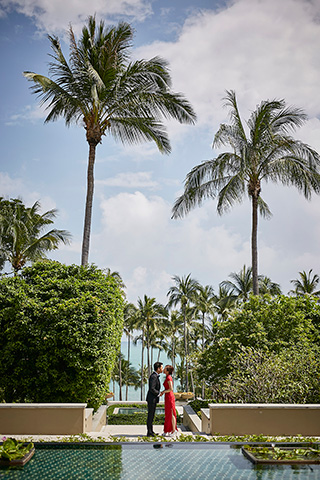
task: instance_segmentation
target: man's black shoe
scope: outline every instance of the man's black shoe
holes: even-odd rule
[[[153,431],[152,433],[148,433],[147,436],[150,437],[155,437],[156,435]]]

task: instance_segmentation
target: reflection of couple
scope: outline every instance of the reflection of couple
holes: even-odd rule
[[[173,391],[173,382],[172,378],[173,368],[171,365],[166,365],[164,369],[162,362],[156,362],[154,365],[154,370],[149,379],[149,388],[146,399],[148,404],[147,432],[147,436],[153,436],[157,435],[153,431],[153,421],[157,404],[159,401],[160,396],[165,395],[165,416],[164,431],[163,435],[168,436],[174,435],[177,430],[176,421],[175,399]],[[164,390],[160,392],[160,375],[162,372],[167,376],[163,384]]]

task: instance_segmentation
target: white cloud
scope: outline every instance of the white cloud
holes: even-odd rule
[[[39,120],[43,120],[47,115],[45,108],[38,105],[32,106],[28,105],[23,108],[24,109],[20,112],[22,113],[15,114],[10,116],[10,120],[4,124],[7,126],[15,126],[15,125],[23,123],[25,121],[30,121],[34,123],[35,122]]]
[[[158,187],[158,182],[152,180],[152,172],[126,172],[124,173],[120,173],[113,177],[108,178],[103,180],[97,180],[95,184],[102,186],[120,187],[125,188],[147,188],[154,189]]]
[[[111,269],[120,271],[128,288],[128,294],[131,301],[135,301],[134,296],[158,295],[163,302],[173,274],[183,275],[190,272],[201,281],[205,283],[218,283],[238,265],[240,269],[248,255],[248,244],[241,237],[223,226],[223,222],[216,218],[215,226],[208,225],[213,221],[208,214],[212,208],[208,205],[180,221],[171,220],[171,205],[159,196],[147,197],[138,191],[132,194],[122,193],[101,202],[103,229],[100,235],[95,235],[92,242],[93,248],[100,256],[99,263],[107,267],[114,263],[112,259],[118,259]],[[203,279],[203,271],[207,272]]]
[[[92,242],[93,250],[99,259],[99,264],[120,272],[126,285],[129,300],[134,302],[145,294],[165,303],[167,290],[172,285],[171,276],[176,275],[182,276],[190,273],[203,284],[210,284],[217,290],[218,284],[232,272],[239,271],[244,264],[251,265],[251,249],[250,245],[251,225],[251,210],[248,202],[234,209],[231,213],[221,217],[217,216],[214,202],[207,202],[199,209],[194,210],[183,220],[171,220],[171,205],[159,196],[147,196],[138,191],[134,193],[121,193],[108,199],[103,199],[100,204],[103,220],[103,228],[99,235],[94,235]],[[297,277],[300,270],[313,268],[315,272],[320,272],[320,263],[317,245],[320,231],[320,198],[315,197],[311,203],[304,200],[292,189],[276,186],[269,186],[264,190],[266,200],[270,203],[274,216],[270,221],[259,220],[258,246],[259,250],[259,272],[269,276],[281,285],[285,294],[290,288],[290,280]]]
[[[139,48],[135,53],[138,58],[143,57],[148,58],[160,54],[170,62],[174,89],[183,92],[192,103],[198,115],[198,124],[210,125],[213,133],[221,122],[226,120],[227,111],[222,109],[221,98],[227,88],[236,90],[243,118],[248,118],[247,112],[252,111],[261,100],[272,98],[284,98],[287,102],[304,108],[310,116],[317,116],[320,112],[319,102],[314,101],[319,95],[319,69],[320,63],[318,49],[320,41],[320,25],[319,21],[320,3],[316,1],[299,0],[267,0],[235,0],[228,8],[217,12],[207,10],[189,17],[185,23],[177,42],[155,42],[147,46]]]
[[[40,200],[41,207],[41,211],[44,212],[56,208],[56,203],[51,197],[43,195],[36,191],[31,191],[22,178],[13,178],[5,172],[0,172],[0,188],[1,196],[5,198],[20,198],[27,207],[32,206],[35,202]]]
[[[39,31],[42,32],[59,33],[66,30],[70,22],[71,22],[75,31],[79,30],[90,15],[95,11],[97,18],[104,16],[112,17],[114,15],[128,17],[135,20],[142,21],[151,13],[150,1],[146,0],[92,0],[89,2],[86,0],[75,0],[71,1],[59,0],[1,0],[2,14],[13,9],[29,17],[33,18]]]

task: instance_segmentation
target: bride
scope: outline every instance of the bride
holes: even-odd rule
[[[175,397],[173,391],[173,384],[172,375],[174,368],[170,365],[166,365],[163,372],[166,376],[166,378],[163,385],[165,389],[161,393],[161,395],[165,394],[165,416],[164,431],[163,436],[169,436],[174,435],[177,431],[176,411],[175,404]]]

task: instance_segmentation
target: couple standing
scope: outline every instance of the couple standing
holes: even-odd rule
[[[148,404],[147,431],[147,436],[153,436],[157,435],[153,431],[153,422],[157,403],[162,395],[165,394],[165,411],[164,436],[169,436],[175,434],[177,430],[176,417],[175,399],[173,391],[173,384],[172,375],[174,368],[170,365],[166,365],[164,369],[162,362],[156,362],[154,365],[154,370],[149,379],[149,388],[146,399]],[[162,372],[167,376],[163,384],[165,390],[160,391],[161,388],[160,383],[160,375]]]

